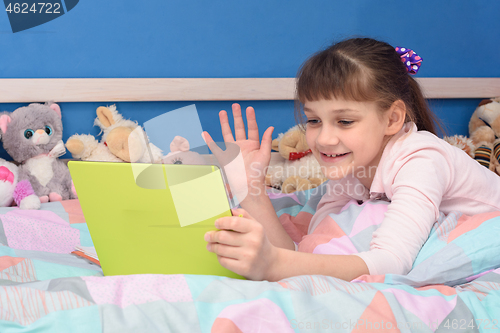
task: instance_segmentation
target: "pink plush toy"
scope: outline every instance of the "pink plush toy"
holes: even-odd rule
[[[29,181],[27,180],[22,180],[18,182],[18,167],[12,163],[0,158],[0,207],[6,207],[11,206],[13,201],[22,209],[40,209],[40,199],[36,195]]]
[[[206,164],[205,159],[198,153],[193,151],[189,151],[190,147],[188,140],[180,136],[175,136],[173,140],[170,145],[171,152],[162,158],[162,164],[179,164],[198,165],[202,165]]]

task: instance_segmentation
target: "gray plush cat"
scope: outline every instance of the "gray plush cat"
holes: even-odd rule
[[[76,198],[76,194],[72,189],[72,182],[68,167],[59,157],[65,153],[65,148],[62,139],[62,127],[60,106],[54,103],[49,102],[45,104],[34,103],[17,109],[11,113],[3,114],[0,118],[0,128],[2,136],[3,147],[14,160],[19,163],[19,180],[27,179],[31,184],[36,195],[40,197],[41,202],[66,200]]]

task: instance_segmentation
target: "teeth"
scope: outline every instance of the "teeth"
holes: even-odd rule
[[[335,157],[340,156],[345,154],[339,154],[329,155],[325,154],[326,156],[331,157]]]

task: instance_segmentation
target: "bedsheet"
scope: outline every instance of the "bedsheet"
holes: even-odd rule
[[[489,332],[500,330],[500,212],[468,217],[458,212],[440,216],[408,275],[361,276],[350,282],[326,276],[308,275],[294,277],[275,282],[237,280],[223,277],[191,275],[148,275],[104,276],[99,266],[71,253],[76,245],[92,246],[92,242],[77,199],[43,204],[40,211],[22,211],[16,208],[0,208],[0,332],[350,332],[387,330],[393,332]],[[379,226],[387,203],[380,201],[371,201],[360,204],[353,201],[346,205],[341,213],[330,215],[336,223],[335,236],[318,241],[315,250],[324,253],[351,253],[368,249],[372,232]],[[308,191],[290,194],[269,193],[278,216],[289,233],[299,241],[319,201],[322,187]]]

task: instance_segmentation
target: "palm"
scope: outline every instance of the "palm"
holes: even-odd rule
[[[245,162],[254,163],[261,165],[267,161],[267,165],[269,161],[270,157],[270,151],[269,154],[259,149],[261,146],[259,141],[251,140],[236,140],[235,143],[239,146]]]

